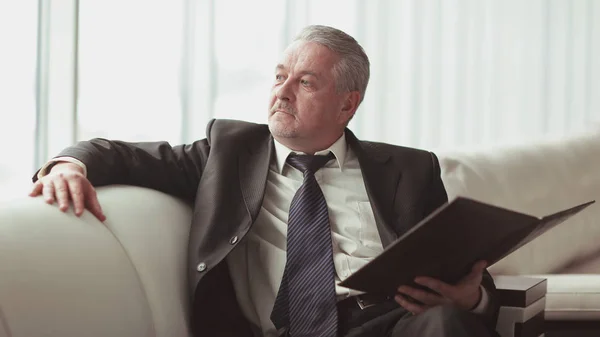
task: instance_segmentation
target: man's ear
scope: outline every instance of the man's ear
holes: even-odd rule
[[[357,91],[352,91],[345,94],[345,98],[339,115],[340,121],[347,124],[349,120],[353,117],[357,109],[360,102],[360,93]]]

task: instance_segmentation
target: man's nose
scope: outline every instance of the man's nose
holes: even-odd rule
[[[293,101],[294,97],[294,96],[291,83],[287,80],[279,86],[276,90],[276,96],[279,100],[292,101]]]

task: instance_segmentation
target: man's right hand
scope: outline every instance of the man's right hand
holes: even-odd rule
[[[32,191],[29,195],[32,197],[42,195],[48,204],[52,204],[56,201],[59,205],[59,209],[64,212],[69,208],[70,201],[73,201],[76,216],[80,216],[86,208],[101,221],[105,221],[106,219],[97,198],[96,191],[88,179],[84,176],[82,168],[75,164],[66,162],[62,162],[55,165],[47,175],[39,179],[34,183]]]

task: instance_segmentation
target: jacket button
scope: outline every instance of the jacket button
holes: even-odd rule
[[[234,245],[235,244],[238,242],[238,236],[235,236],[230,239],[230,244]]]
[[[202,262],[197,265],[197,271],[199,272],[201,272],[205,271],[207,266],[206,265],[204,262]]]

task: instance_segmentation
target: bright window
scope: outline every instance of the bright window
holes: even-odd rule
[[[0,1],[0,43],[2,47],[0,53],[0,199],[23,195],[30,184],[34,161],[34,151],[36,119],[35,84],[37,29],[37,1]]]
[[[181,117],[180,94],[181,86],[179,81],[184,21],[183,1],[140,1],[105,0],[101,1],[84,1],[80,2],[79,33],[79,67],[78,140],[84,140],[95,137],[133,141],[154,140],[165,140],[175,143],[180,143]]]

